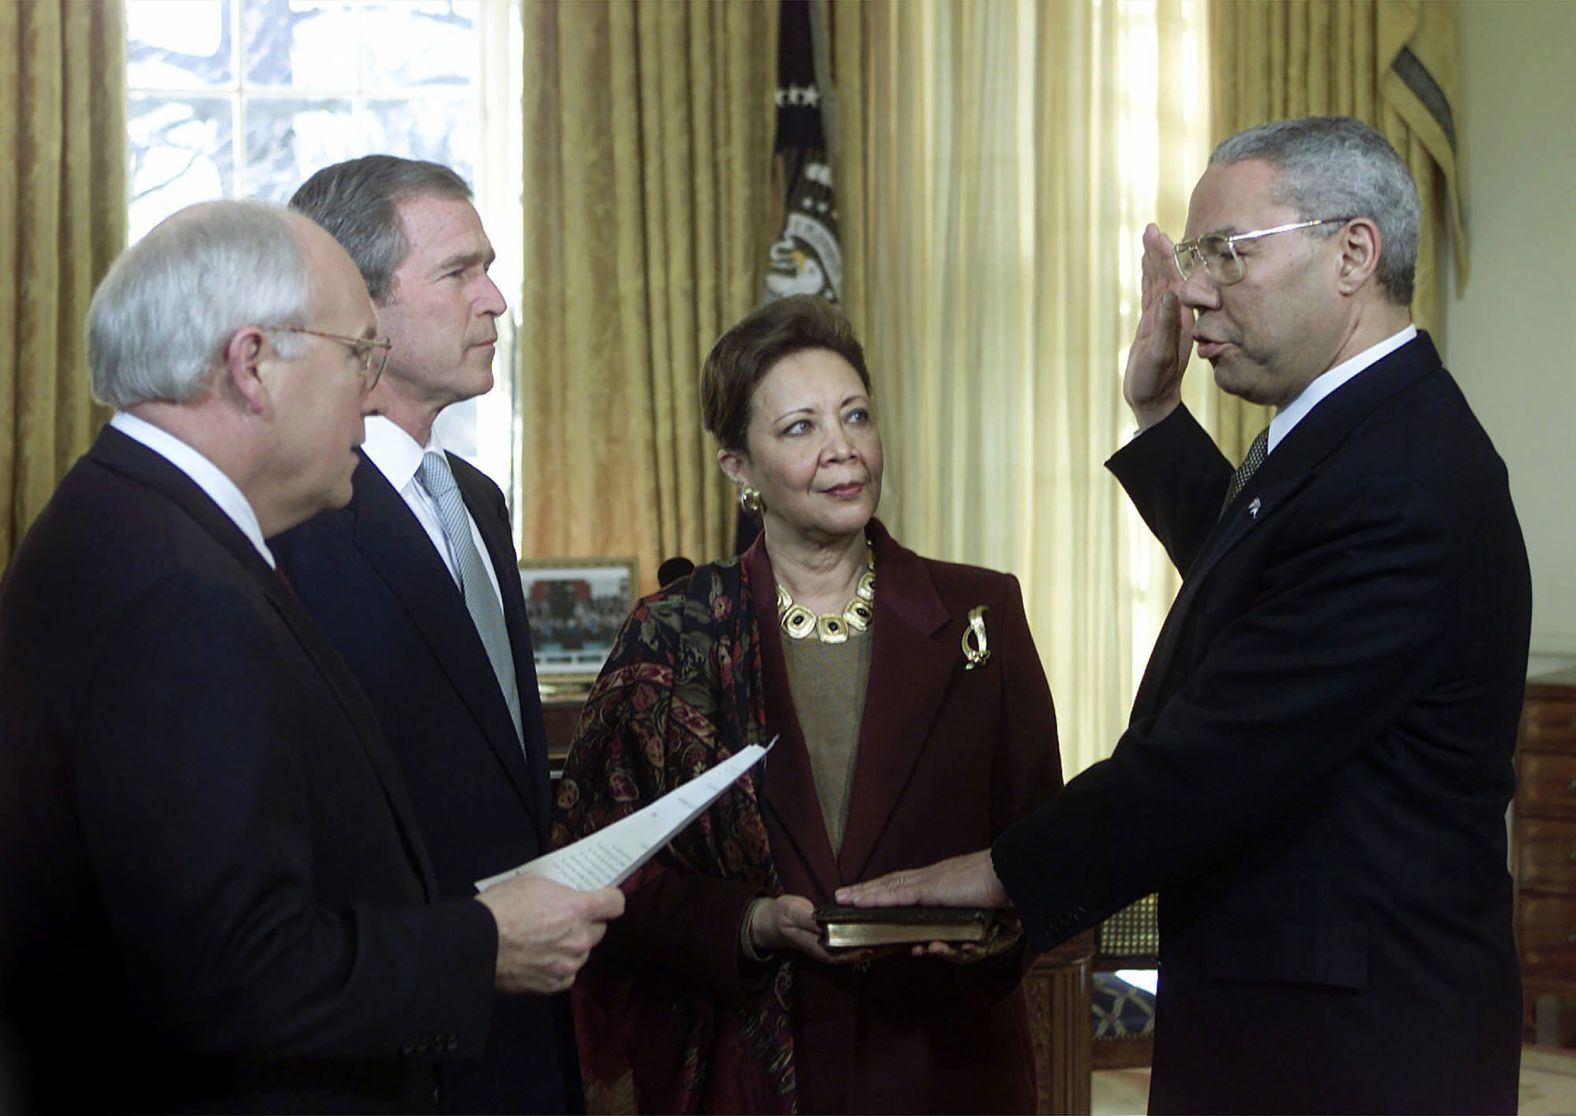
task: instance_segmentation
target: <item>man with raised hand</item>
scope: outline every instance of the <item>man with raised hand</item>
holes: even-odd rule
[[[1057,800],[1002,834],[991,850],[861,884],[838,896],[854,903],[1013,904],[1037,947],[1067,938],[1151,891],[1159,891],[1160,969],[1150,1111],[1512,1112],[1517,1104],[1521,999],[1504,831],[1530,627],[1530,571],[1503,464],[1428,337],[1409,321],[1420,219],[1416,189],[1401,159],[1374,130],[1350,118],[1312,118],[1264,124],[1223,141],[1192,195],[1185,240],[1174,245],[1152,225],[1145,234],[1143,309],[1123,385],[1141,432],[1108,463],[1185,577],[1112,756],[1071,781]],[[1276,408],[1274,419],[1236,471],[1180,403],[1182,371],[1194,346],[1226,392]]]

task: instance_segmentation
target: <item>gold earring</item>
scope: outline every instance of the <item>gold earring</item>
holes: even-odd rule
[[[763,506],[759,490],[745,483],[740,488],[738,500],[741,510],[748,514],[759,515]]]

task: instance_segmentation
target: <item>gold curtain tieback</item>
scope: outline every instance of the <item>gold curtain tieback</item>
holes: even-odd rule
[[[962,650],[966,663],[965,670],[971,670],[984,665],[989,661],[990,653],[984,617],[987,607],[982,605],[971,608],[968,614],[968,625],[963,634],[961,641]]]

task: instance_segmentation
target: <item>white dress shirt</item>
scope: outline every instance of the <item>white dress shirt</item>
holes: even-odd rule
[[[268,565],[276,569],[276,562],[264,539],[261,527],[254,510],[245,496],[232,480],[205,456],[185,442],[164,430],[127,412],[117,411],[111,418],[109,425],[166,459],[202,489],[248,538]]]
[[[1408,324],[1404,329],[1350,358],[1314,379],[1294,401],[1279,411],[1270,422],[1266,453],[1271,453],[1290,431],[1324,399],[1368,368],[1417,336],[1416,325]]]
[[[424,452],[444,452],[437,435],[433,432],[426,447],[421,446],[402,428],[384,416],[375,414],[364,419],[365,436],[362,450],[405,501],[421,524],[438,554],[458,586],[460,582],[442,527],[436,504],[416,477]],[[503,603],[496,573],[486,545],[472,515],[467,507],[466,516],[473,541],[501,610]]]

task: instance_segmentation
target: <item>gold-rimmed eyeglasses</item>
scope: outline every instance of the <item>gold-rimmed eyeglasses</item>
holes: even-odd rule
[[[1177,266],[1184,279],[1189,279],[1201,264],[1216,285],[1228,286],[1241,281],[1245,273],[1245,264],[1235,247],[1237,243],[1333,223],[1344,223],[1353,219],[1349,216],[1295,222],[1271,228],[1235,234],[1209,234],[1173,245],[1173,253]]]
[[[263,328],[272,331],[291,332],[305,334],[338,342],[349,347],[361,363],[360,379],[363,393],[370,393],[385,370],[393,345],[388,338],[369,339],[336,334],[293,325],[271,325]]]

